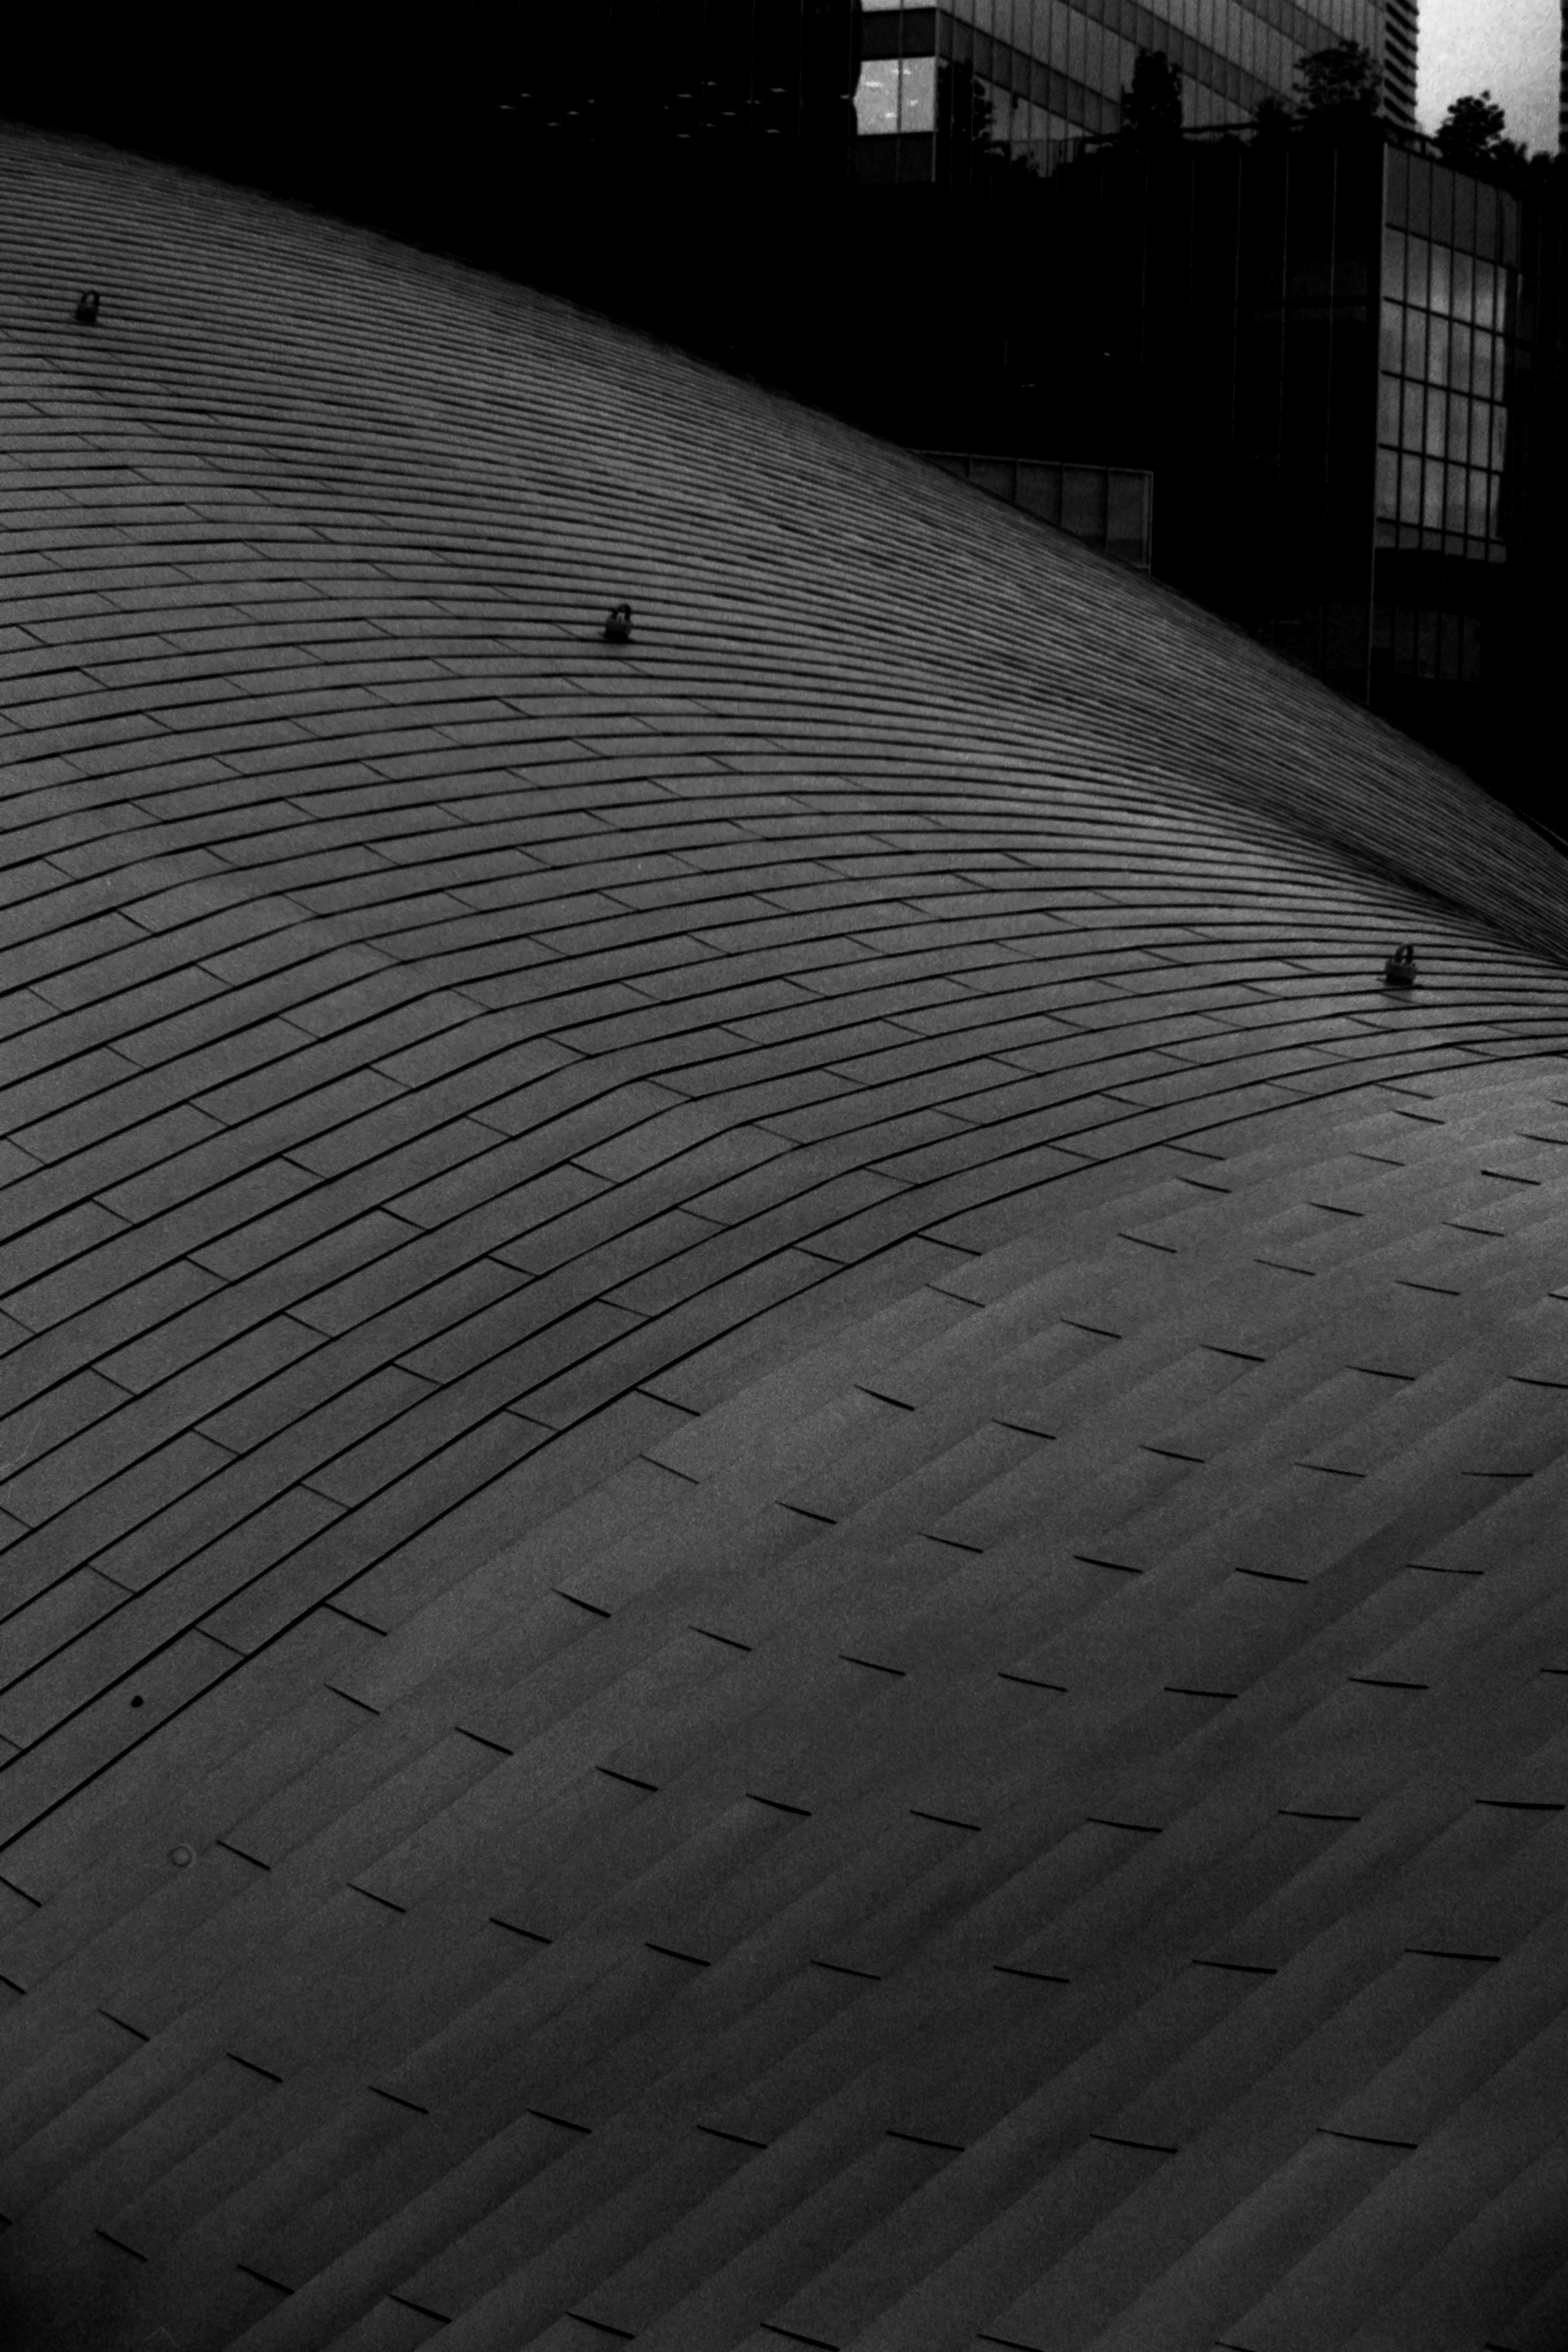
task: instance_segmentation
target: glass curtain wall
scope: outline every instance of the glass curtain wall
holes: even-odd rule
[[[1520,206],[1512,194],[1424,157],[1390,147],[1386,159],[1374,533],[1377,554],[1376,651],[1381,667],[1397,676],[1471,687],[1483,679],[1483,626],[1497,593],[1475,573],[1505,562],[1510,549],[1510,399],[1520,337]]]
[[[1384,0],[943,0],[942,6],[913,5],[913,0],[865,0],[864,59],[855,98],[861,176],[881,182],[963,177],[977,154],[1048,172],[1070,142],[1119,128],[1121,99],[1141,48],[1159,50],[1182,68],[1187,127],[1234,126],[1248,120],[1266,97],[1289,97],[1299,58],[1340,38],[1354,38],[1378,57],[1384,47]]]

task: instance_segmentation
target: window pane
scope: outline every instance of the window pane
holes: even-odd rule
[[[900,71],[897,60],[877,59],[863,63],[855,96],[857,128],[860,136],[893,134],[898,130],[898,96]]]
[[[1445,317],[1432,316],[1429,322],[1426,374],[1429,383],[1443,384],[1447,382],[1449,322]]]
[[[1467,458],[1469,436],[1469,403],[1462,394],[1450,393],[1447,396],[1447,449],[1450,457],[1461,462]]]
[[[1475,247],[1478,253],[1489,256],[1495,252],[1498,241],[1500,220],[1500,192],[1489,182],[1480,182],[1477,189],[1477,226]]]
[[[1385,228],[1384,247],[1384,277],[1383,290],[1385,297],[1395,300],[1403,299],[1405,239],[1400,230]]]
[[[1440,463],[1428,463],[1424,469],[1422,510],[1420,519],[1424,529],[1440,530],[1443,523],[1444,509],[1444,468]]]
[[[1407,456],[1401,459],[1400,502],[1400,520],[1409,523],[1419,523],[1421,516],[1421,462],[1418,457]]]
[[[1488,535],[1489,503],[1489,480],[1486,473],[1472,471],[1468,478],[1468,499],[1467,528],[1472,536],[1482,539]]]
[[[1382,310],[1381,358],[1384,367],[1397,371],[1402,364],[1404,346],[1404,311],[1395,302],[1384,301]]]
[[[1425,434],[1426,395],[1425,387],[1415,381],[1405,381],[1404,387],[1404,415],[1400,446],[1407,451],[1419,451],[1424,445]]]
[[[1380,377],[1379,399],[1378,438],[1384,444],[1397,444],[1399,437],[1400,412],[1400,383],[1397,377],[1385,373]]]
[[[1474,281],[1474,309],[1477,324],[1490,327],[1496,322],[1499,272],[1491,262],[1478,260],[1475,266]]]
[[[900,68],[900,129],[901,132],[925,132],[934,130],[936,114],[936,61],[933,57],[905,59]]]
[[[1471,333],[1470,386],[1478,397],[1489,398],[1491,390],[1491,338],[1483,331],[1477,329]]]
[[[1420,378],[1426,375],[1426,320],[1424,313],[1407,309],[1405,313],[1405,346],[1403,357],[1403,372],[1409,376]]]
[[[1409,167],[1407,157],[1403,151],[1392,149],[1387,152],[1386,162],[1389,217],[1395,222],[1404,222],[1407,215]]]
[[[1451,309],[1450,257],[1447,247],[1432,246],[1429,254],[1428,305],[1433,310],[1447,314]]]
[[[1508,415],[1502,407],[1496,406],[1491,413],[1491,437],[1490,467],[1500,476],[1505,464]]]
[[[1432,216],[1432,185],[1433,163],[1426,158],[1411,157],[1410,164],[1408,195],[1407,226],[1422,236],[1429,235]]]
[[[1379,518],[1394,520],[1397,510],[1399,457],[1393,449],[1384,448],[1377,453],[1376,476],[1375,513]]]
[[[1452,312],[1456,319],[1468,320],[1473,317],[1475,292],[1474,273],[1475,268],[1471,256],[1467,253],[1458,253],[1453,257]]]
[[[1473,335],[1469,327],[1456,323],[1450,326],[1450,351],[1449,383],[1462,389],[1470,389],[1473,360]]]
[[[1407,242],[1406,287],[1405,299],[1418,307],[1425,305],[1426,299],[1430,247],[1425,239],[1412,237]]]
[[[1468,500],[1468,476],[1463,467],[1454,466],[1447,469],[1445,508],[1446,529],[1457,533],[1463,533],[1467,526]]]
[[[1468,456],[1470,464],[1484,467],[1490,465],[1491,410],[1488,404],[1474,401],[1469,405]]]
[[[1441,394],[1434,392],[1427,397],[1424,446],[1427,456],[1441,458],[1445,454],[1447,446],[1446,428],[1447,421],[1447,405],[1445,397]]]

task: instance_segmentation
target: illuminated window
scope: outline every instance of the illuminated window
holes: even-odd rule
[[[935,121],[935,58],[927,57],[904,59],[872,59],[863,63],[855,100],[858,130],[862,136],[932,131]]]

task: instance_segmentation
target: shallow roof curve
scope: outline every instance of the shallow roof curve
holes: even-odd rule
[[[1554,2352],[1568,2329],[1563,1904],[1567,1892],[1568,928],[1557,855],[1459,774],[1184,602],[895,449],[552,299],[232,187],[14,126],[0,138],[0,2332],[22,2352],[577,2352],[626,2340],[649,2351]],[[1384,959],[1410,941],[1417,984],[1386,985]]]

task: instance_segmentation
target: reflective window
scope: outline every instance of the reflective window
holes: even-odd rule
[[[1425,236],[1391,228],[1384,239],[1376,520],[1398,524],[1394,542],[1497,561],[1506,438],[1504,380],[1508,345],[1502,331],[1512,290],[1509,270],[1479,255],[1454,251]]]
[[[1479,401],[1469,404],[1469,463],[1485,468],[1491,464],[1491,425],[1492,411],[1487,404]]]
[[[1434,311],[1447,314],[1452,309],[1451,257],[1447,247],[1431,245],[1427,249],[1428,275],[1427,306]]]
[[[1479,538],[1489,535],[1490,481],[1486,471],[1471,471],[1468,479],[1468,487],[1467,527],[1470,535]]]
[[[1458,386],[1468,389],[1472,388],[1472,373],[1474,340],[1470,328],[1456,322],[1450,328],[1450,382]]]
[[[1449,322],[1446,317],[1432,316],[1428,323],[1426,373],[1429,382],[1439,385],[1446,384],[1448,379],[1449,342]]]
[[[1452,257],[1452,314],[1456,320],[1468,320],[1474,317],[1475,282],[1475,263],[1471,255],[1457,251]]]
[[[1406,449],[1418,450],[1423,446],[1425,439],[1426,392],[1424,385],[1417,382],[1406,380],[1404,384],[1403,429],[1397,437],[1399,445]]]
[[[1400,477],[1399,514],[1402,521],[1419,523],[1422,507],[1421,479],[1422,470],[1419,456],[1408,455],[1401,459]]]
[[[1405,292],[1405,239],[1402,232],[1389,227],[1384,233],[1384,290],[1385,298],[1392,301],[1403,300]]]
[[[883,135],[932,131],[936,118],[936,60],[930,57],[902,59],[880,58],[868,60],[862,65],[855,97],[857,126],[860,135]]]
[[[1399,459],[1396,451],[1391,447],[1382,447],[1377,454],[1376,489],[1376,513],[1379,519],[1392,520],[1396,519],[1398,510],[1398,476]]]
[[[1446,402],[1441,393],[1434,393],[1427,399],[1426,404],[1426,426],[1424,444],[1427,456],[1440,458],[1447,448]]]
[[[1425,314],[1410,309],[1405,315],[1405,339],[1403,366],[1405,375],[1418,378],[1425,375],[1426,364],[1426,320]]]
[[[898,101],[900,68],[897,59],[868,60],[862,67],[855,95],[858,133],[864,135],[896,133],[898,127]]]

